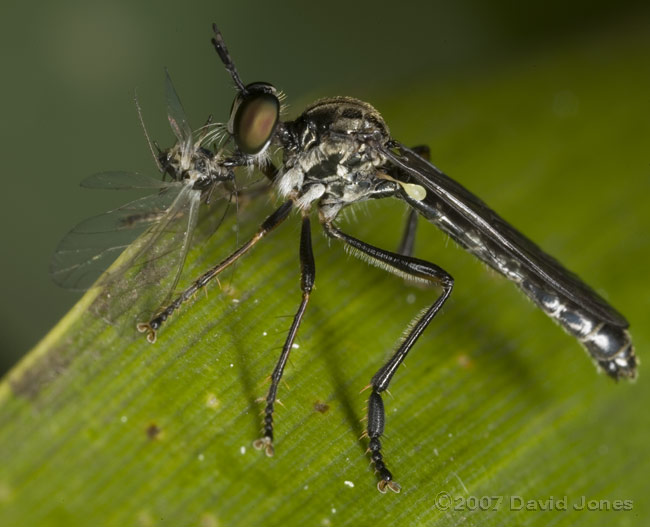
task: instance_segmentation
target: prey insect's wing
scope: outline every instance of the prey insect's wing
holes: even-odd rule
[[[433,165],[402,144],[396,143],[399,153],[382,146],[382,153],[389,159],[395,170],[390,172],[396,179],[420,185],[426,189],[426,196],[421,200],[416,200],[404,194],[404,199],[428,219],[436,224],[462,246],[501,273],[516,281],[521,281],[520,271],[531,273],[540,279],[549,287],[604,322],[626,329],[629,324],[625,318],[578,277],[508,223],[482,201],[457,182],[448,177]]]
[[[91,175],[80,184],[88,188],[115,189],[151,189],[159,192],[135,200],[111,211],[87,219],[78,224],[61,240],[56,249],[50,267],[50,272],[55,282],[62,287],[75,290],[85,290],[92,286],[99,277],[119,254],[140,235],[161,218],[169,208],[180,188],[178,184],[168,183],[143,176],[126,172],[107,172]]]
[[[188,153],[192,150],[192,130],[187,120],[185,112],[171,80],[169,73],[165,69],[165,93],[166,99],[168,120],[175,136],[181,146],[181,152]]]
[[[79,185],[85,188],[116,190],[133,190],[148,189],[153,190],[166,188],[171,185],[167,182],[134,172],[118,171],[108,171],[93,174],[85,178]]]
[[[170,295],[177,284],[191,243],[191,238],[197,219],[201,192],[178,182],[167,183],[136,175],[130,183],[127,173],[103,173],[86,179],[83,185],[94,188],[149,188],[157,191],[106,213],[85,220],[72,229],[58,245],[51,262],[51,275],[58,284],[69,289],[84,290],[94,285],[100,286],[107,303],[100,311],[117,313],[137,300],[146,309],[154,310]],[[104,272],[116,260],[112,267]]]

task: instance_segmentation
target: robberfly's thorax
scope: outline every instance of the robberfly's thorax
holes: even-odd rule
[[[338,97],[319,101],[307,108],[303,114],[294,121],[285,123],[286,131],[294,138],[295,148],[286,150],[282,169],[277,179],[278,188],[283,196],[296,196],[296,202],[303,208],[318,200],[322,217],[332,220],[342,207],[348,204],[372,198],[392,195],[398,188],[394,182],[377,177],[386,160],[373,145],[384,145],[390,138],[387,127],[379,113],[370,104],[348,97]]]

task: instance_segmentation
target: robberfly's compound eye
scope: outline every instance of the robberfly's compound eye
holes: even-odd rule
[[[239,94],[233,105],[229,126],[230,131],[233,135],[236,143],[242,153],[250,155],[259,154],[269,143],[279,119],[280,105],[278,98],[275,94],[275,90],[271,85],[264,83],[256,83],[247,86],[245,94]]]

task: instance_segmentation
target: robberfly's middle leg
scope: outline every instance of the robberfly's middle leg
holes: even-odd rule
[[[264,436],[254,442],[254,447],[259,450],[263,449],[268,456],[272,456],[274,452],[273,445],[273,413],[276,400],[278,387],[298,330],[308,303],[315,279],[315,266],[312,248],[310,224],[309,216],[305,214],[302,219],[302,226],[300,244],[301,284],[302,300],[294,318],[277,363],[271,376],[271,385],[267,394],[264,415]]]

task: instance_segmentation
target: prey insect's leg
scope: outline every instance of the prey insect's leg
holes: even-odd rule
[[[266,399],[266,405],[264,413],[264,436],[254,442],[254,447],[259,450],[264,449],[267,456],[272,456],[274,452],[273,445],[273,413],[278,387],[299,327],[306,308],[315,279],[315,264],[312,249],[310,223],[309,217],[305,215],[302,220],[302,227],[300,243],[301,283],[302,301],[295,315],[280,356],[271,377],[271,384]]]
[[[416,211],[414,209],[410,209],[406,223],[402,239],[396,252],[405,256],[412,256],[414,252],[414,247],[417,225],[418,216]],[[430,161],[430,148],[426,145],[413,146],[412,150],[425,160]]]
[[[224,260],[203,274],[186,289],[171,303],[159,311],[159,313],[147,323],[141,323],[137,325],[137,329],[141,332],[146,332],[148,341],[152,343],[156,341],[156,332],[169,316],[181,306],[184,302],[188,300],[200,289],[208,284],[212,279],[242,256],[267,234],[287,218],[291,210],[293,203],[292,201],[287,201],[264,221],[258,231],[248,242],[243,245]]]
[[[387,487],[398,493],[401,487],[394,481],[391,472],[387,469],[382,456],[380,439],[384,432],[385,414],[383,401],[380,394],[387,389],[394,374],[414,344],[450,295],[453,285],[453,278],[441,268],[426,261],[389,252],[363,242],[344,233],[329,223],[323,223],[326,233],[330,236],[341,240],[352,247],[357,254],[368,259],[371,263],[407,278],[438,284],[443,291],[434,303],[416,322],[392,357],[374,375],[369,386],[372,390],[368,403],[368,413],[367,434],[369,438],[369,450],[379,476],[378,488],[383,494]]]

